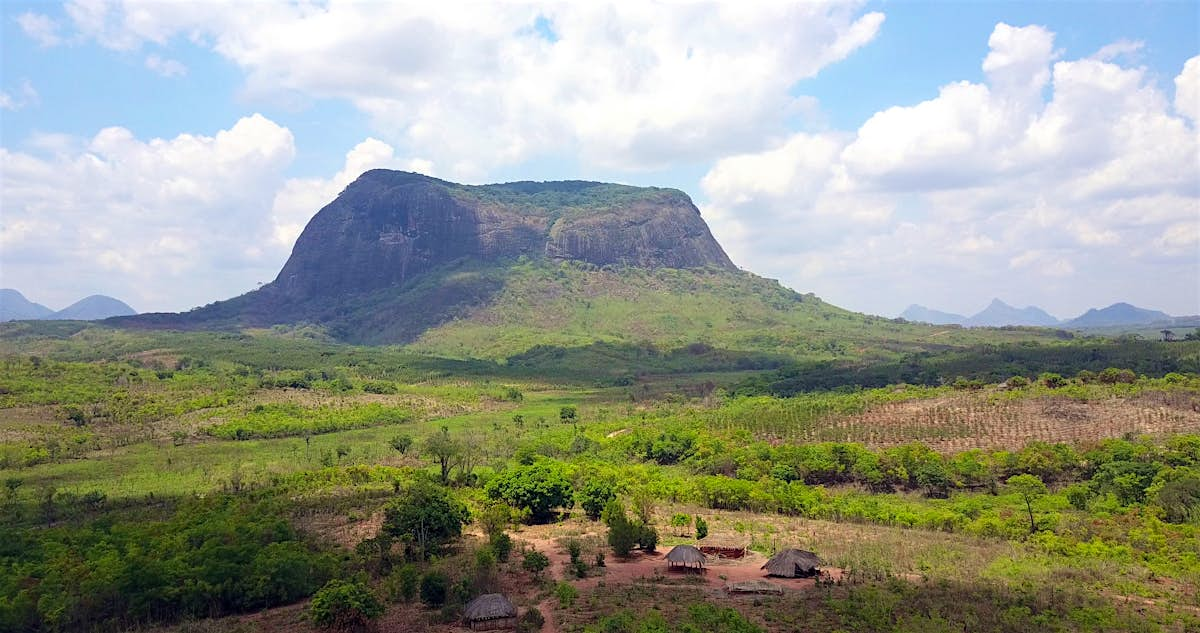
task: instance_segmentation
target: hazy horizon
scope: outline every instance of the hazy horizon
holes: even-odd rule
[[[996,297],[1018,308],[1033,304],[1064,320],[1120,301],[1181,316],[1200,313],[1200,44],[1194,6],[1179,4],[890,3],[654,6],[533,4],[478,7],[466,16],[451,6],[335,4],[329,6],[8,2],[2,6],[3,76],[0,81],[0,283],[47,307],[64,306],[90,294],[107,294],[146,311],[180,311],[244,293],[274,278],[307,220],[361,172],[376,167],[412,170],[463,183],[577,179],[679,188],[691,195],[720,243],[738,266],[852,310],[893,317],[912,304],[970,316]]]

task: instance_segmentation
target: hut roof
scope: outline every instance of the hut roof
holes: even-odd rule
[[[786,549],[779,552],[769,559],[761,568],[768,571],[769,575],[785,577],[793,577],[800,573],[808,573],[820,566],[823,562],[813,553],[808,551],[796,549]]]
[[[705,555],[698,549],[691,545],[677,545],[665,556],[670,564],[692,565],[703,565],[706,559]]]
[[[481,595],[470,602],[466,607],[464,613],[464,619],[468,621],[480,621],[517,617],[517,610],[513,603],[504,595],[494,593]]]

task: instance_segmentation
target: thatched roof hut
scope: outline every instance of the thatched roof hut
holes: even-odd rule
[[[508,629],[515,629],[517,625],[517,610],[514,604],[504,595],[495,593],[482,595],[469,602],[464,611],[464,621],[473,631],[484,631]]]
[[[768,571],[768,576],[789,577],[803,577],[815,575],[822,562],[814,553],[808,551],[796,549],[785,549],[772,556],[761,568]]]
[[[705,555],[698,549],[691,545],[677,545],[666,556],[669,567],[673,567],[680,566],[686,568],[692,568],[703,569],[706,559]]]

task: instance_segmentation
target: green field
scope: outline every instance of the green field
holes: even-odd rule
[[[382,348],[339,345],[309,327],[222,333],[133,332],[66,323],[0,325],[0,544],[0,630],[310,630],[343,580],[381,600],[381,624],[419,622],[428,630],[451,630],[471,596],[499,587],[525,610],[535,606],[565,631],[760,630],[933,631],[1189,631],[1200,625],[1200,388],[1196,344],[1095,340],[1007,344],[1018,332],[966,332],[943,352],[863,349],[845,363],[742,349],[712,310],[713,339],[669,345],[573,344],[605,320],[562,324],[563,343],[497,361],[434,356],[451,348]],[[696,516],[706,519],[707,543],[743,546],[759,558],[787,545],[817,551],[838,580],[757,599],[714,599],[689,578],[628,578],[650,555],[622,557],[612,535],[630,529],[635,548],[653,531],[658,550],[696,541]],[[434,545],[406,530],[401,509],[441,521],[460,502],[473,518],[463,534]],[[440,340],[476,345],[473,325],[464,321]],[[549,569],[531,573],[520,547],[548,553]],[[513,326],[494,350],[521,348],[532,336]],[[588,519],[612,498],[624,505],[624,524],[608,509],[602,522]],[[898,366],[922,380],[875,387]],[[446,592],[422,600],[420,586],[445,577]],[[501,533],[518,544],[506,563],[496,542]],[[853,336],[856,320],[831,328],[830,336]],[[585,546],[578,563],[568,561],[572,539]],[[804,381],[829,382],[830,389],[795,389]],[[999,355],[1007,359],[1002,380],[992,380]],[[432,515],[440,494],[452,505]],[[414,511],[405,500],[432,496]]]

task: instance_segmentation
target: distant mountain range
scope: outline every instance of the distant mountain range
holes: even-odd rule
[[[1061,320],[1035,306],[1016,308],[998,299],[994,299],[985,309],[969,317],[936,310],[915,304],[908,307],[899,317],[907,320],[941,325],[954,324],[970,327],[1028,326],[1057,327],[1071,329],[1106,328],[1159,324],[1170,325],[1181,319],[1196,320],[1192,317],[1173,317],[1163,312],[1141,308],[1122,302],[1098,309],[1094,308],[1073,319]]]
[[[104,295],[92,295],[80,300],[61,310],[55,311],[43,305],[30,301],[18,291],[13,289],[0,289],[0,322],[18,320],[99,320],[111,317],[135,315],[136,311],[124,302]]]

